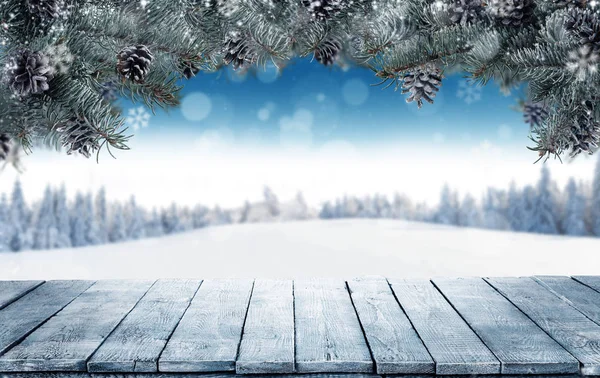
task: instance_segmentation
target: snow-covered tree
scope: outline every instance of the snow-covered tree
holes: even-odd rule
[[[124,215],[122,206],[118,204],[114,204],[111,209],[111,220],[109,228],[109,240],[114,243],[119,242],[125,241],[127,237],[126,227],[126,223]]]
[[[97,217],[95,213],[94,208],[92,194],[88,193],[85,197],[84,201],[85,205],[84,209],[85,233],[86,245],[95,245],[101,243],[101,240],[99,236],[99,230],[97,221]]]
[[[5,252],[10,250],[9,247],[10,225],[9,208],[8,202],[5,194],[3,192],[0,198],[0,252]]]
[[[447,184],[443,186],[440,197],[440,201],[438,207],[435,217],[436,224],[437,223],[448,225],[458,225],[458,203],[457,194],[451,190]]]
[[[210,224],[209,213],[210,215],[210,210],[208,207],[201,205],[196,205],[192,211],[193,225],[195,229],[206,227]]]
[[[409,220],[414,218],[415,212],[414,206],[412,202],[409,197],[403,194],[395,193],[392,205],[392,217],[396,219],[402,219]]]
[[[134,197],[132,195],[126,208],[126,219],[127,225],[126,227],[127,239],[134,240],[142,239],[145,235],[145,223],[143,211],[142,209],[138,207]]]
[[[506,216],[512,230],[517,231],[523,231],[524,229],[523,221],[524,209],[524,204],[523,193],[517,189],[515,182],[512,181],[508,192]]]
[[[479,208],[475,199],[471,194],[467,194],[464,198],[460,205],[458,212],[458,225],[465,227],[481,227],[482,223],[482,216],[480,208]]]
[[[486,195],[484,196],[482,209],[483,217],[483,225],[485,228],[499,230],[507,230],[511,228],[505,214],[506,206],[506,196],[503,191],[491,188],[488,188]]]
[[[326,201],[322,206],[319,214],[319,218],[324,219],[331,219],[335,218],[335,214],[334,207],[330,201]]]
[[[87,237],[86,233],[87,229],[86,224],[86,216],[87,210],[84,196],[80,193],[77,193],[73,204],[71,210],[71,223],[70,227],[71,231],[71,243],[73,247],[81,247],[87,245]]]
[[[25,201],[20,180],[15,181],[11,198],[10,213],[10,225],[11,223],[10,239],[9,244],[12,251],[19,251],[31,248],[32,244],[32,238],[30,226],[30,212]]]
[[[33,228],[33,249],[45,249],[54,248],[57,244],[58,232],[54,210],[54,194],[49,186],[45,190],[44,195],[35,217]]]
[[[50,248],[66,248],[72,246],[71,237],[71,229],[70,214],[67,202],[66,190],[63,184],[60,189],[55,192],[54,197],[54,208],[55,222],[57,233],[56,244]]]
[[[154,207],[148,218],[145,225],[145,235],[149,237],[158,237],[163,235],[164,233],[163,227],[159,213]]]
[[[571,178],[568,183],[565,191],[566,193],[566,198],[564,215],[562,223],[562,229],[565,234],[577,236],[586,235],[587,233],[585,222],[585,198],[580,191],[579,187],[573,178]]]
[[[100,243],[106,243],[108,240],[108,219],[106,199],[106,191],[104,187],[101,187],[96,195],[95,202],[95,209],[96,219],[98,231],[98,238]]]
[[[252,208],[251,203],[247,200],[246,200],[240,212],[240,214],[238,222],[240,223],[244,223],[248,222],[250,214]]]
[[[263,191],[264,201],[266,205],[271,216],[275,217],[279,216],[280,212],[280,204],[278,198],[269,186],[265,186]]]
[[[555,184],[551,179],[549,170],[546,166],[542,166],[541,175],[537,185],[537,195],[534,208],[533,209],[533,226],[532,232],[550,234],[554,234],[558,233],[558,208]]]

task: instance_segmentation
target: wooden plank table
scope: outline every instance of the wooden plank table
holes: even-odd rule
[[[600,277],[542,277],[531,278],[437,278],[433,280],[373,277],[338,279],[274,280],[246,280],[70,281],[0,281],[0,378],[229,378],[245,374],[261,377],[276,378],[283,374],[306,378],[379,378],[384,375],[436,376],[524,374],[540,378],[559,374],[563,377],[600,374]]]

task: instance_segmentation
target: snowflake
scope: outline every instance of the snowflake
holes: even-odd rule
[[[471,85],[465,81],[461,81],[459,84],[459,87],[457,91],[457,96],[465,101],[465,103],[470,104],[480,100],[481,98],[481,94],[482,90],[480,86]]]
[[[74,58],[69,49],[65,44],[60,44],[56,45],[53,45],[47,48],[45,52],[48,57],[53,65],[57,72],[64,74],[68,73]]]
[[[129,108],[128,115],[126,118],[126,125],[136,131],[141,128],[145,128],[149,126],[150,117],[150,113],[142,106],[139,107],[130,109]]]
[[[585,80],[588,74],[594,74],[598,69],[598,64],[600,57],[589,45],[585,45],[574,51],[569,54],[569,61],[567,64],[567,68],[575,74],[580,81]]]

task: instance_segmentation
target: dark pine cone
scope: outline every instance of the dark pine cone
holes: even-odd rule
[[[481,0],[453,0],[449,6],[450,16],[451,20],[456,24],[464,25],[478,21],[483,13],[484,9]]]
[[[442,79],[441,70],[434,66],[425,65],[415,69],[415,70],[404,75],[402,88],[402,94],[410,93],[410,95],[406,100],[407,104],[416,100],[418,108],[422,108],[423,100],[433,104],[437,93],[442,83]]]
[[[76,152],[88,158],[90,157],[92,153],[99,149],[98,134],[84,118],[78,117],[72,117],[65,125],[56,129],[62,134],[62,143],[65,148],[67,148],[67,155]]]
[[[21,96],[25,96],[31,94],[39,94],[49,89],[49,82],[53,79],[54,69],[50,63],[49,58],[40,52],[32,52],[28,50],[23,50],[12,58],[12,63],[8,69],[7,76],[10,86],[14,92]]]
[[[534,0],[492,0],[490,9],[492,14],[502,25],[506,26],[517,27],[526,26],[531,23],[534,16],[534,12],[536,5]]]
[[[570,142],[571,150],[571,156],[575,156],[582,152],[590,154],[598,147],[598,143],[600,139],[600,124],[590,116],[583,116],[576,120],[570,128],[571,132]]]
[[[543,104],[535,103],[528,103],[524,105],[524,121],[530,125],[530,127],[537,126],[541,125],[541,124],[548,116],[548,112]]]
[[[187,62],[183,61],[185,62],[181,62],[180,67],[181,65],[181,71],[186,79],[191,79],[191,78],[196,76],[196,75],[200,70],[194,63],[189,61]]]
[[[227,39],[225,46],[226,52],[223,59],[226,65],[232,64],[234,69],[237,69],[245,65],[254,63],[255,59],[255,55],[249,48],[242,38],[236,35],[234,35]]]
[[[5,160],[6,160],[10,152],[11,148],[11,141],[10,137],[6,134],[0,134],[0,161]]]
[[[342,1],[338,0],[302,0],[302,4],[306,7],[314,18],[319,21],[324,21],[331,18],[338,12],[342,9]]]
[[[342,47],[340,43],[334,40],[331,40],[324,43],[315,50],[314,55],[315,59],[320,63],[326,66],[333,65],[338,58]]]
[[[126,79],[130,80],[135,83],[143,83],[150,70],[151,64],[154,58],[149,49],[143,45],[137,45],[133,46],[129,46],[122,49],[117,56],[117,71]]]
[[[594,52],[600,50],[600,21],[596,15],[587,10],[575,9],[570,9],[568,15],[568,17],[565,23],[566,29],[577,38],[579,39],[579,43],[583,45],[590,45],[590,46]]]
[[[26,3],[30,12],[30,13],[43,19],[54,19],[59,18],[62,6],[62,1],[56,0],[26,0]]]

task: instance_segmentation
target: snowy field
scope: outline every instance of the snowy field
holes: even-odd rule
[[[549,274],[565,275],[586,274],[600,274],[600,239],[526,234],[459,228],[412,222],[389,220],[352,220],[250,224],[221,226],[155,239],[85,248],[0,254],[0,279],[52,279],[151,278],[179,277],[188,278],[263,277],[349,277],[367,275],[383,275],[389,277],[478,276],[503,276]]]

